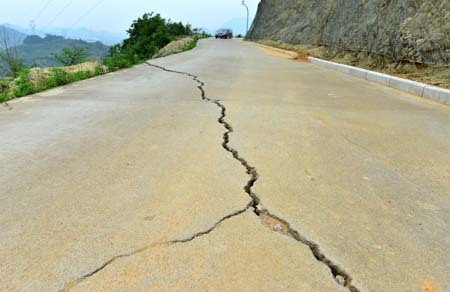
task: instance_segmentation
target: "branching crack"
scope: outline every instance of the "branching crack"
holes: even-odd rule
[[[124,258],[131,257],[138,254],[157,247],[166,247],[171,245],[178,244],[187,243],[210,233],[222,223],[227,220],[233,217],[239,216],[247,211],[252,207],[250,203],[246,208],[234,212],[222,218],[218,221],[211,227],[208,229],[194,234],[188,237],[169,241],[160,243],[156,243],[143,247],[131,252],[115,256],[110,259],[93,271],[88,273],[81,277],[68,283],[60,292],[65,292],[69,291],[84,281],[98,273],[104,269],[118,260]]]
[[[330,270],[336,282],[345,287],[352,292],[357,292],[360,290],[352,284],[352,277],[343,269],[339,265],[335,263],[322,252],[318,244],[301,235],[298,231],[292,228],[289,222],[272,214],[262,206],[260,197],[252,190],[259,177],[259,175],[256,168],[250,165],[244,158],[240,156],[239,152],[230,145],[230,137],[234,130],[232,126],[226,120],[226,108],[219,100],[215,100],[207,97],[204,87],[205,83],[200,80],[197,76],[190,73],[172,70],[164,67],[147,62],[146,64],[157,68],[167,72],[189,76],[199,84],[197,88],[200,90],[202,99],[215,104],[221,109],[221,116],[218,121],[226,130],[223,136],[223,140],[222,147],[228,152],[245,168],[247,173],[250,177],[250,179],[244,188],[245,192],[252,198],[251,207],[256,215],[262,219],[267,217],[276,222],[280,227],[284,234],[309,247],[316,260],[326,265]]]
[[[281,233],[309,247],[316,260],[322,263],[328,267],[337,283],[352,292],[359,292],[359,289],[352,285],[352,278],[347,272],[334,262],[322,252],[318,244],[301,235],[298,231],[293,228],[289,222],[270,213],[267,209],[262,206],[260,197],[252,190],[259,177],[259,175],[256,168],[250,165],[244,158],[240,156],[239,152],[230,145],[230,137],[234,130],[232,126],[226,120],[226,108],[219,100],[215,100],[208,97],[204,88],[205,84],[197,76],[190,73],[173,70],[161,66],[146,62],[147,65],[157,68],[166,72],[183,75],[190,77],[198,84],[197,88],[201,92],[201,99],[214,104],[221,109],[221,115],[218,121],[226,130],[223,136],[223,140],[222,147],[233,156],[234,159],[240,162],[245,169],[250,178],[244,189],[251,199],[250,203],[243,209],[232,213],[222,218],[210,228],[183,239],[174,240],[162,243],[157,243],[141,248],[130,253],[119,255],[112,258],[95,270],[67,284],[61,291],[68,291],[87,279],[93,276],[121,258],[130,257],[156,247],[161,246],[169,246],[174,244],[187,243],[210,233],[223,222],[233,217],[238,216],[251,209],[255,215],[259,217],[264,224],[264,219],[268,219],[275,224],[273,231]],[[271,224],[265,224],[266,226]]]

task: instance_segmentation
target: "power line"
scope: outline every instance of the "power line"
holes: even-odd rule
[[[67,4],[63,7],[51,21],[45,26],[44,31],[51,25],[52,25],[57,18],[64,13],[64,12],[73,2],[73,0],[69,0]]]
[[[43,13],[49,6],[54,0],[48,0],[41,10],[40,10],[36,16],[33,20],[35,22],[37,22],[40,17],[41,17]]]
[[[76,25],[82,20],[86,17],[99,6],[106,0],[99,0],[93,5],[83,14],[69,27],[69,29],[73,28]]]

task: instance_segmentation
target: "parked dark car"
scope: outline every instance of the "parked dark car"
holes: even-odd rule
[[[221,29],[219,30],[218,30],[215,36],[216,39],[220,38],[221,39],[231,39],[233,38],[233,34],[232,30],[228,29]]]

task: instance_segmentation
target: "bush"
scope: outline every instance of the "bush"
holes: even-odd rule
[[[15,81],[16,88],[14,86],[13,93],[15,97],[20,97],[28,95],[36,92],[40,90],[40,88],[31,82],[29,77],[30,69],[26,68],[27,69],[23,69],[19,72],[18,77]]]
[[[100,68],[94,72],[88,71],[78,71],[71,73],[69,73],[62,69],[58,68],[52,68],[50,71],[50,75],[46,81],[45,89],[48,89],[56,87],[83,80],[91,78],[97,75],[104,74],[96,72],[100,72],[101,67],[97,67]]]
[[[94,75],[95,74],[90,71],[78,71],[68,75],[68,83],[76,82],[79,81],[83,80],[88,79],[94,76]]]
[[[88,51],[89,47],[85,46],[86,47],[78,47],[74,46],[70,48],[63,48],[61,54],[55,53],[50,54],[59,62],[65,66],[71,66],[79,64],[84,62],[87,61],[88,55]]]
[[[0,79],[0,102],[4,102],[8,100],[9,100],[9,91],[10,91],[9,87],[9,83],[10,83],[8,79]]]
[[[187,43],[184,49],[184,51],[192,50],[192,49],[196,47],[198,42],[198,38],[196,37],[195,37],[188,43]]]
[[[46,89],[48,89],[59,86],[64,85],[69,83],[69,75],[65,70],[58,68],[54,68],[50,69],[50,75],[46,81]]]
[[[94,76],[97,76],[102,75],[107,73],[107,72],[104,67],[105,66],[97,65],[94,70]]]
[[[0,102],[5,102],[9,100],[9,91],[5,90],[6,91],[2,91],[0,94]]]
[[[190,25],[185,25],[181,22],[173,23],[163,18],[158,14],[146,13],[140,18],[134,21],[131,27],[128,31],[129,37],[122,44],[111,47],[109,51],[109,56],[105,58],[104,63],[107,67],[109,71],[115,71],[120,69],[127,68],[151,58],[162,48],[174,40],[182,36],[192,35],[193,31]]]

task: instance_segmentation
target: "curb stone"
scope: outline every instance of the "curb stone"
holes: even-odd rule
[[[372,71],[346,65],[332,62],[312,57],[308,57],[308,61],[314,64],[341,72],[366,80],[382,84],[392,88],[401,90],[426,98],[431,99],[444,104],[450,105],[450,90],[425,84],[418,82]]]

